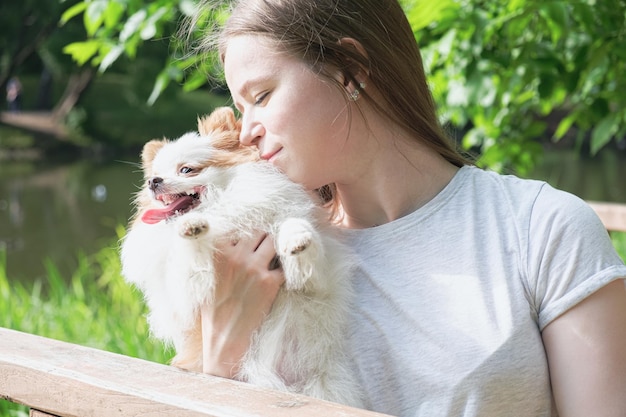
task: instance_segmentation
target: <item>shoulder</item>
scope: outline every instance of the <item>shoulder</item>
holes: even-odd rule
[[[460,205],[470,208],[475,218],[488,220],[489,224],[497,223],[502,227],[510,227],[513,222],[522,236],[527,229],[537,201],[549,185],[543,181],[521,178],[514,175],[508,175],[473,167],[465,167],[460,171],[456,187],[454,200],[456,205]]]
[[[463,170],[471,183],[485,192],[490,192],[494,193],[497,201],[499,197],[516,201],[524,200],[532,203],[536,197],[547,184],[543,181],[531,179],[526,179],[510,174],[503,174],[475,167],[467,167]]]
[[[488,205],[496,205],[501,209],[508,210],[510,214],[530,224],[535,222],[552,224],[556,221],[565,224],[572,222],[578,224],[582,222],[593,227],[599,227],[603,230],[602,224],[593,210],[585,201],[573,194],[553,187],[544,181],[523,178],[513,175],[500,174],[486,170],[475,168],[464,169],[469,186],[474,189],[473,196]]]
[[[538,195],[533,207],[531,219],[531,227],[536,232],[551,230],[551,231],[560,230],[562,234],[566,231],[578,234],[582,237],[590,237],[597,235],[604,239],[607,235],[606,229],[596,213],[586,202],[576,195],[554,188],[546,184]]]

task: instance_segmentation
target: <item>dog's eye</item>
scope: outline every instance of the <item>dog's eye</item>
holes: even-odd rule
[[[180,168],[179,172],[182,174],[188,174],[193,172],[194,171],[193,168],[186,166],[184,166]]]

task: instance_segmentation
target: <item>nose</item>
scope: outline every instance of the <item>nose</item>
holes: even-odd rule
[[[244,114],[242,118],[242,123],[240,135],[239,140],[242,145],[247,146],[252,146],[257,144],[257,143],[265,133],[264,127],[260,121],[256,120],[249,114]]]
[[[148,180],[148,185],[151,190],[154,191],[158,188],[163,181],[163,178],[159,177],[153,177]]]

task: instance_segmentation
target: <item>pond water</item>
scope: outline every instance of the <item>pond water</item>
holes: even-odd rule
[[[126,224],[132,212],[132,198],[142,180],[141,172],[134,161],[117,160],[102,162],[83,160],[61,163],[0,162],[0,249],[4,247],[6,251],[7,272],[9,279],[25,280],[29,281],[45,277],[44,259],[49,259],[65,277],[76,269],[78,252],[91,254],[106,245],[116,244],[116,226]]]
[[[137,165],[138,157],[100,162],[85,160],[57,163],[1,161],[0,166],[0,249],[5,248],[7,256],[7,272],[10,279],[29,281],[46,276],[44,260],[48,259],[68,278],[77,266],[77,253],[91,254],[106,245],[117,245],[116,227],[126,224],[132,213],[132,198],[142,181],[142,175]],[[573,151],[548,151],[540,164],[529,177],[546,180],[553,185],[578,195],[586,200],[609,201],[626,203],[626,151],[606,150],[595,157],[578,157]]]

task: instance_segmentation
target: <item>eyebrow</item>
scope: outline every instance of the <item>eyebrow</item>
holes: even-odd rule
[[[255,78],[249,79],[244,82],[237,92],[238,96],[244,97],[249,93],[251,86],[269,81],[273,75],[269,74],[270,75],[262,75]],[[238,110],[243,114],[243,109],[242,107],[232,94],[231,91],[231,96],[233,103]]]
[[[259,84],[269,81],[271,79],[272,75],[262,75],[255,78],[249,79],[244,82],[240,88],[237,93],[241,96],[246,96],[244,95],[249,94],[250,89],[252,85]]]

